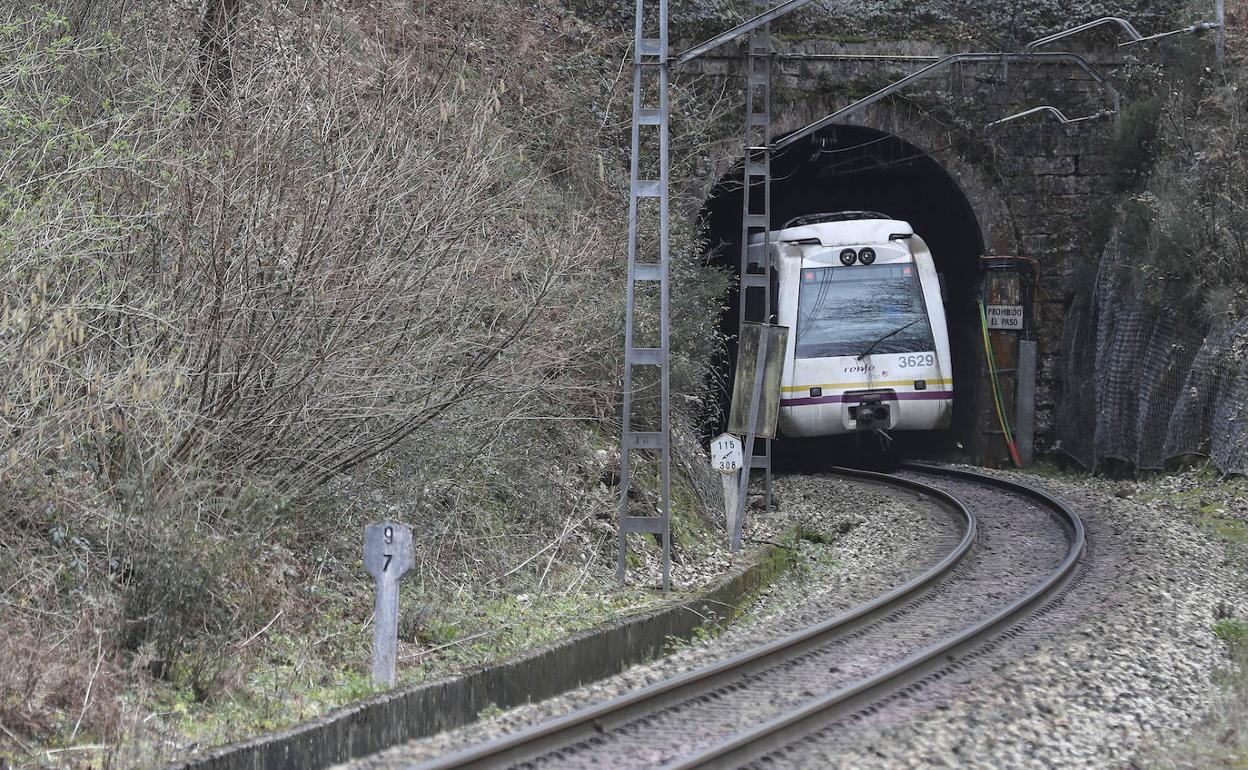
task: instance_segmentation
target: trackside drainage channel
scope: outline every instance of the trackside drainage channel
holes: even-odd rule
[[[695,597],[677,601],[659,609],[619,620],[539,649],[515,660],[469,672],[460,676],[386,693],[277,733],[222,748],[167,770],[318,770],[375,753],[404,742],[468,724],[488,707],[508,708],[544,699],[661,656],[673,641],[694,639],[715,618],[721,623],[737,617],[788,565],[788,552],[783,546],[762,545],[744,568],[710,586]]]

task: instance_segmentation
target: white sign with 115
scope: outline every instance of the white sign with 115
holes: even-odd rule
[[[725,433],[712,440],[710,447],[711,463],[714,469],[725,474],[735,473],[741,469],[743,462],[743,443],[736,435]]]
[[[712,440],[710,446],[711,467],[720,472],[725,502],[725,514],[726,530],[730,541],[735,530],[739,496],[738,481],[743,464],[743,441],[732,433],[724,433]]]

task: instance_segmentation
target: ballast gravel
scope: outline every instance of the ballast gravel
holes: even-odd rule
[[[932,684],[921,700],[891,709],[892,717],[861,720],[834,732],[836,739],[815,741],[776,758],[778,766],[864,768],[975,767],[1131,767],[1154,746],[1176,744],[1216,695],[1209,676],[1226,654],[1210,630],[1216,606],[1235,606],[1245,587],[1228,562],[1223,543],[1165,508],[1137,503],[1104,479],[1060,480],[1006,474],[1056,493],[1077,508],[1088,529],[1089,553],[1081,572],[1058,603],[1022,624],[993,653],[980,656],[960,675]],[[722,636],[679,650],[671,656],[544,702],[522,707],[464,728],[408,744],[352,764],[351,768],[397,768],[495,737],[727,657],[827,617],[893,587],[938,560],[956,542],[957,528],[949,514],[898,491],[821,476],[795,476],[776,479],[785,516],[807,520],[810,530],[845,533],[813,554],[805,547],[800,557],[811,562],[772,587],[745,619]]]
[[[806,754],[798,760],[802,765],[853,768],[982,767],[1035,768],[1133,768],[1147,766],[1151,749],[1179,743],[1218,695],[1209,675],[1225,661],[1225,651],[1211,631],[1218,605],[1236,606],[1246,588],[1242,577],[1228,567],[1226,545],[1173,510],[1132,501],[1119,485],[1101,479],[1057,480],[1002,471],[1003,476],[1042,487],[1068,501],[1080,514],[1088,530],[1089,551],[1082,574],[1064,597],[1057,611],[1025,623],[1030,646],[948,691],[948,703],[899,724],[859,731],[852,746],[839,746],[835,752]]]

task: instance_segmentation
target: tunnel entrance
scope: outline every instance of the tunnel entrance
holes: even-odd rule
[[[800,142],[772,158],[772,230],[780,229],[790,219],[805,214],[851,210],[874,210],[908,222],[930,247],[938,272],[943,276],[955,388],[953,424],[947,431],[895,434],[905,456],[969,460],[976,442],[980,356],[978,309],[975,304],[980,256],[984,254],[984,236],[969,200],[935,156],[894,135],[859,126],[834,126],[818,134],[818,143]],[[742,209],[741,169],[739,165],[716,184],[701,213],[711,248],[708,261],[735,274],[739,269]],[[794,447],[797,442],[781,440],[776,447],[779,462],[796,454],[838,455],[846,442],[816,442],[820,446]],[[739,295],[733,289],[720,325],[730,340],[736,339]],[[730,373],[735,350],[730,347],[723,369]],[[731,377],[721,377],[725,391],[731,388]],[[726,408],[728,391],[720,399]]]

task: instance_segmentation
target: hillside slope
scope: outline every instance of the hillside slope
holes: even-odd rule
[[[267,4],[224,0],[207,4],[66,2],[49,11],[10,3],[0,10],[0,239],[0,427],[8,443],[0,457],[0,602],[0,755],[17,764],[143,765],[313,714],[366,693],[371,597],[358,556],[363,525],[383,517],[399,518],[418,532],[418,568],[405,584],[403,642],[419,658],[403,670],[408,681],[495,657],[648,600],[644,591],[601,596],[615,570],[609,535],[617,494],[611,483],[621,358],[628,108],[625,41],[570,16],[556,2],[320,3]],[[677,281],[675,394],[694,409],[715,339],[712,309],[725,280],[700,268],[692,225],[681,222],[674,233]],[[705,528],[699,497],[681,480],[677,528]],[[683,136],[702,139],[713,116],[687,102]]]

